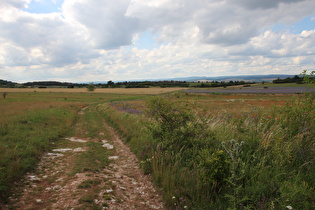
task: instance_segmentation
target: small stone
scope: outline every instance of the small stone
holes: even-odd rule
[[[76,148],[72,151],[76,152],[80,152],[87,151],[83,148],[79,147],[80,148]]]
[[[105,191],[108,193],[114,192],[112,191],[114,190],[110,189]]]
[[[64,156],[63,154],[57,153],[47,153],[47,156],[49,156],[49,158],[53,159]]]
[[[29,176],[29,180],[32,181],[39,181],[40,179],[38,177],[34,176]]]
[[[42,200],[40,199],[36,199],[36,203],[42,203]]]
[[[115,147],[113,145],[106,143],[102,145],[103,147],[109,149],[113,149]]]
[[[73,142],[75,142],[83,143],[88,142],[86,140],[74,138],[75,137],[70,137],[72,138],[67,138],[65,139]]]
[[[54,152],[63,152],[72,151],[72,149],[70,148],[64,148],[62,149],[53,149]]]
[[[119,158],[118,156],[109,156],[108,159],[111,160],[115,160]]]

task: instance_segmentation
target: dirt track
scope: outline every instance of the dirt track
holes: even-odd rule
[[[11,203],[4,208],[9,209],[110,209],[165,209],[160,194],[151,183],[150,177],[143,174],[136,157],[123,142],[112,128],[103,121],[104,131],[100,132],[99,136],[112,137],[100,140],[88,138],[70,137],[65,139],[65,147],[57,148],[46,154],[42,159],[34,173],[27,174],[23,183],[15,190],[15,194],[11,199]],[[108,152],[109,165],[98,171],[85,170],[77,172],[73,171],[74,165],[79,155],[89,152],[88,143],[100,144],[98,145]],[[82,120],[86,110],[82,110],[79,114],[81,117],[77,124],[76,134],[87,132],[81,130]]]

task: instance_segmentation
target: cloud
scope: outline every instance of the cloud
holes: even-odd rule
[[[138,29],[138,20],[127,16],[125,14],[131,1],[127,0],[110,0],[106,1],[90,0],[66,0],[62,8],[63,14],[66,18],[76,22],[76,23],[81,24],[87,29],[87,34],[89,39],[93,41],[94,47],[100,49],[110,49],[132,44],[132,39],[134,35]]]
[[[20,8],[26,8],[27,6],[31,1],[32,0],[2,0],[0,3],[0,8],[5,8],[6,6],[6,8],[10,7],[22,9]]]
[[[199,40],[208,44],[217,44],[226,46],[242,44],[248,42],[251,38],[260,34],[262,29],[267,29],[278,23],[289,23],[296,22],[309,14],[315,13],[309,8],[313,8],[315,5],[314,1],[308,1],[296,0],[289,1],[282,0],[276,1],[272,0],[264,1],[241,0],[235,1],[207,1],[203,0],[189,1],[180,1],[164,0],[158,3],[157,1],[134,0],[128,9],[126,15],[139,19],[141,26],[145,28],[152,28],[155,33],[160,35],[161,42],[169,42],[183,38],[185,32],[197,27],[199,30]],[[257,8],[266,8],[262,10],[254,10],[250,7]]]
[[[294,34],[287,30],[274,31],[273,27],[277,24],[295,24],[304,18],[314,15],[315,1],[307,0],[268,0],[264,1],[242,0],[149,0],[108,0],[104,1],[90,0],[65,0],[59,12],[43,14],[35,14],[22,10],[31,5],[31,0],[2,0],[0,4],[0,77],[7,79],[14,78],[57,79],[76,81],[136,79],[141,79],[211,75],[245,74],[285,72],[289,73],[296,72],[298,68],[311,69],[314,62],[315,34],[314,30],[305,30]],[[141,34],[152,33],[152,40],[156,42],[150,49],[138,49],[136,43],[141,41]]]
[[[85,30],[79,25],[72,24],[63,18],[61,14],[57,13],[43,14],[33,14],[11,8],[10,12],[14,19],[3,18],[0,24],[0,35],[1,37],[0,42],[6,51],[2,53],[8,65],[12,65],[13,61],[17,65],[28,65],[49,64],[55,66],[78,62],[96,56],[96,54],[89,44],[89,39],[88,41],[85,35]],[[16,56],[17,52],[19,56]]]
[[[268,9],[278,7],[279,4],[287,4],[306,1],[308,0],[262,0],[264,1],[258,0],[228,0],[229,3],[236,5],[245,7],[249,9]]]

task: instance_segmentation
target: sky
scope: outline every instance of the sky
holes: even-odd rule
[[[248,75],[287,74],[293,75],[301,73],[303,69],[315,71],[315,0],[309,0],[120,0],[0,0],[0,79],[17,82],[38,81],[86,82],[101,81],[128,81],[148,79],[159,79],[198,76],[225,76]]]

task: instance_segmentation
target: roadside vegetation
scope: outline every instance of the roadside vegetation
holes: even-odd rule
[[[163,189],[163,196],[168,206],[173,209],[283,209],[287,208],[300,209],[315,209],[315,153],[314,145],[315,115],[314,94],[310,94],[287,97],[283,100],[277,96],[273,96],[269,104],[259,102],[260,95],[240,96],[226,95],[235,99],[228,99],[229,105],[212,109],[204,103],[207,96],[211,100],[211,95],[185,94],[178,93],[148,98],[145,109],[141,106],[122,103],[117,113],[117,104],[103,108],[113,125],[123,133],[134,151],[142,161],[142,167],[146,173],[151,173],[155,182]],[[237,111],[233,106],[242,101],[243,109],[239,106]],[[137,106],[142,110],[140,114],[134,110]],[[254,107],[251,102],[258,101]]]
[[[171,209],[284,209],[288,206],[294,209],[315,209],[315,151],[314,144],[315,116],[314,94],[284,95],[259,95],[203,94],[177,92],[155,96],[144,95],[101,94],[96,92],[92,94],[68,93],[10,93],[0,104],[8,110],[15,105],[22,107],[32,101],[35,107],[7,114],[3,110],[1,114],[9,117],[1,118],[1,155],[7,159],[0,164],[1,175],[5,172],[6,176],[1,177],[0,187],[2,195],[7,195],[11,183],[19,179],[22,174],[34,168],[34,164],[45,151],[49,150],[49,142],[57,140],[67,133],[76,119],[76,112],[88,104],[95,103],[90,111],[85,116],[86,120],[95,123],[84,136],[93,137],[101,130],[101,124],[96,122],[104,120],[119,131],[130,148],[139,157],[144,173],[151,174],[155,183],[161,187],[166,204]],[[32,163],[19,164],[23,157],[30,157]],[[21,143],[21,148],[29,148],[26,154],[17,153]],[[17,177],[11,172],[21,168]]]

